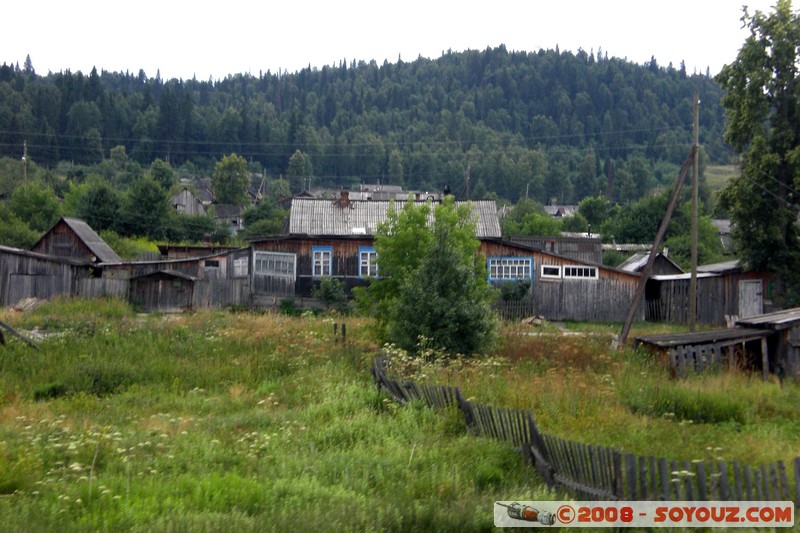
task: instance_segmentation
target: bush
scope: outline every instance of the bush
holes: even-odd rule
[[[312,293],[314,297],[318,299],[329,309],[334,308],[338,310],[345,310],[347,306],[347,299],[344,286],[341,280],[330,277],[325,277],[320,280],[319,284],[314,287]]]

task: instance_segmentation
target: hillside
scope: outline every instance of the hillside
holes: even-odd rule
[[[586,196],[607,193],[616,201],[632,200],[657,185],[672,180],[691,143],[692,93],[701,94],[701,139],[709,162],[726,165],[731,155],[721,138],[725,120],[720,105],[721,90],[711,77],[687,74],[682,66],[639,65],[598,53],[558,51],[510,52],[502,46],[481,51],[448,52],[436,59],[377,63],[354,62],[287,73],[236,74],[221,80],[164,80],[144,74],[69,71],[39,75],[31,68],[0,66],[0,156],[21,157],[24,141],[31,161],[54,168],[61,160],[85,166],[99,163],[116,146],[123,146],[132,160],[147,166],[156,158],[203,173],[225,154],[235,152],[246,157],[253,168],[274,177],[287,174],[288,160],[297,149],[308,156],[313,186],[337,186],[378,181],[431,190],[448,185],[460,191],[468,180],[473,197],[492,192],[513,202],[526,193],[540,201],[576,202]]]

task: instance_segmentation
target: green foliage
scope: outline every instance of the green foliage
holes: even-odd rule
[[[530,281],[510,281],[499,284],[498,288],[500,300],[505,301],[519,301],[525,298],[529,293],[531,285]]]
[[[97,176],[92,178],[85,184],[74,191],[77,197],[75,208],[75,215],[86,222],[96,231],[118,228],[122,202],[118,193],[107,182]]]
[[[472,212],[468,205],[456,206],[451,196],[436,206],[432,224],[427,223],[431,205],[407,202],[397,214],[391,210],[386,222],[379,225],[375,243],[381,278],[370,280],[370,287],[361,294],[375,309],[385,340],[407,350],[414,350],[422,338],[433,349],[470,355],[483,352],[492,345],[496,326],[490,306],[494,294],[486,280],[484,261],[477,256],[478,243]]]
[[[161,185],[164,190],[168,190],[175,184],[175,175],[173,170],[169,163],[164,161],[159,158],[156,158],[151,165],[148,173],[155,181]]]
[[[293,193],[298,193],[302,191],[306,188],[305,179],[312,175],[312,165],[309,157],[304,154],[300,150],[296,150],[292,155],[288,162],[288,166],[286,172],[287,179],[290,185],[290,188]]]
[[[311,172],[289,173],[289,161],[298,148],[305,155],[315,174],[315,186],[337,187],[366,177],[387,179],[410,189],[437,190],[468,174],[482,197],[484,190],[514,202],[527,195],[543,203],[554,197],[567,204],[605,192],[614,168],[620,171],[620,182],[633,187],[612,191],[634,195],[653,184],[663,184],[662,166],[682,164],[691,135],[684,126],[691,121],[691,105],[686,102],[695,90],[703,94],[702,139],[713,163],[730,163],[731,152],[722,140],[721,90],[714,80],[670,67],[640,65],[599,53],[550,50],[512,51],[502,46],[392,63],[355,62],[302,69],[294,73],[234,74],[223,80],[166,80],[135,73],[97,72],[55,72],[44,76],[7,66],[0,72],[0,116],[4,126],[0,153],[19,165],[22,144],[27,135],[31,159],[53,167],[61,160],[103,166],[102,175],[124,189],[141,175],[156,157],[178,168],[190,162],[205,175],[226,154],[237,153],[271,175],[309,176]],[[645,158],[645,172],[638,173],[626,162],[638,153]],[[100,161],[112,139],[121,139],[123,152],[111,152],[109,160]],[[614,154],[602,162],[598,154]]]
[[[122,259],[129,260],[135,259],[139,254],[147,252],[158,252],[158,248],[155,242],[149,240],[143,237],[123,237],[112,230],[103,230],[99,232],[101,237]]]
[[[33,230],[24,222],[20,219],[4,204],[0,203],[0,244],[11,247],[22,249],[30,249],[40,237],[39,233]]]
[[[43,232],[49,229],[58,221],[61,213],[61,207],[51,188],[39,182],[23,183],[15,189],[9,201],[9,208],[12,213],[21,220],[26,221],[29,227],[35,231]]]
[[[168,216],[171,211],[168,198],[163,188],[148,175],[133,183],[126,196],[122,208],[120,226],[125,234],[157,240],[164,237]]]
[[[561,223],[548,214],[540,204],[530,199],[521,199],[508,213],[502,221],[503,236],[556,236],[560,235],[561,229]]]
[[[312,291],[312,295],[323,303],[327,309],[334,308],[341,311],[347,309],[347,296],[343,282],[339,279],[331,277],[324,277],[314,287]]]
[[[730,422],[745,424],[753,420],[753,406],[747,399],[718,390],[704,390],[696,384],[677,382],[653,383],[640,383],[622,389],[621,400],[632,412],[654,417],[673,417],[677,420],[712,424]]]
[[[454,410],[441,413],[419,405],[399,406],[376,391],[368,371],[375,347],[363,335],[363,323],[346,317],[349,344],[335,343],[329,319],[210,312],[174,317],[137,317],[129,307],[120,318],[111,312],[90,331],[63,330],[68,314],[75,323],[96,320],[91,303],[60,302],[14,317],[21,320],[52,321],[54,336],[42,341],[42,350],[33,358],[29,349],[9,344],[0,360],[0,402],[13,401],[0,410],[0,494],[14,495],[0,498],[0,531],[255,531],[297,529],[299,508],[311,516],[323,516],[326,531],[488,531],[492,526],[491,504],[499,493],[526,499],[546,499],[553,496],[508,444],[467,435],[462,416]],[[36,403],[32,391],[57,393]],[[69,390],[60,396],[60,382]]]
[[[225,156],[216,164],[211,180],[214,194],[218,203],[238,205],[244,205],[247,200],[247,188],[249,184],[249,173],[247,167],[247,161],[241,156],[234,153]]]
[[[285,220],[288,216],[288,212],[266,199],[259,204],[249,207],[243,212],[243,219],[245,227],[243,234],[245,238],[253,237],[263,235],[276,235],[282,232]]]
[[[771,13],[745,11],[743,22],[750,32],[735,61],[725,66],[716,78],[725,91],[722,101],[726,113],[727,123],[725,138],[741,156],[741,175],[732,179],[720,197],[722,207],[729,212],[733,223],[733,236],[739,252],[747,265],[752,268],[775,273],[779,287],[776,295],[780,303],[795,304],[800,301],[800,238],[797,222],[797,200],[795,191],[800,183],[797,178],[800,173],[800,133],[795,125],[800,121],[800,94],[797,90],[798,71],[797,44],[800,40],[800,15],[794,11],[790,0],[778,0]]]
[[[611,204],[604,196],[596,196],[584,198],[578,205],[578,212],[585,218],[587,223],[593,228],[599,229],[609,216],[611,211]]]

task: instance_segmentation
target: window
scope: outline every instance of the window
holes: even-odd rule
[[[293,254],[269,252],[260,252],[256,251],[254,254],[254,273],[257,275],[285,277],[294,279],[296,270],[296,256]]]
[[[598,279],[597,267],[579,266],[563,266],[563,277],[566,279]]]
[[[377,277],[378,273],[377,254],[373,247],[359,247],[359,278],[372,277]]]
[[[489,280],[508,280],[531,279],[532,265],[532,258],[505,258],[493,257],[488,259]]]
[[[313,258],[312,269],[312,277],[323,277],[332,275],[332,247],[313,246],[312,249]]]
[[[555,265],[542,265],[541,270],[541,277],[547,279],[561,279],[561,266]]]
[[[218,260],[205,260],[204,265],[205,268],[219,268],[220,266],[220,261]]]
[[[234,268],[233,277],[248,277],[248,258],[244,257],[242,258],[234,259]]]

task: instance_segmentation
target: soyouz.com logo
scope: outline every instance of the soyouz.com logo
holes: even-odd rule
[[[794,523],[794,503],[790,501],[676,501],[672,502],[658,501],[581,501],[577,502],[563,501],[496,501],[494,507],[494,523],[496,527],[685,527],[792,527]]]

